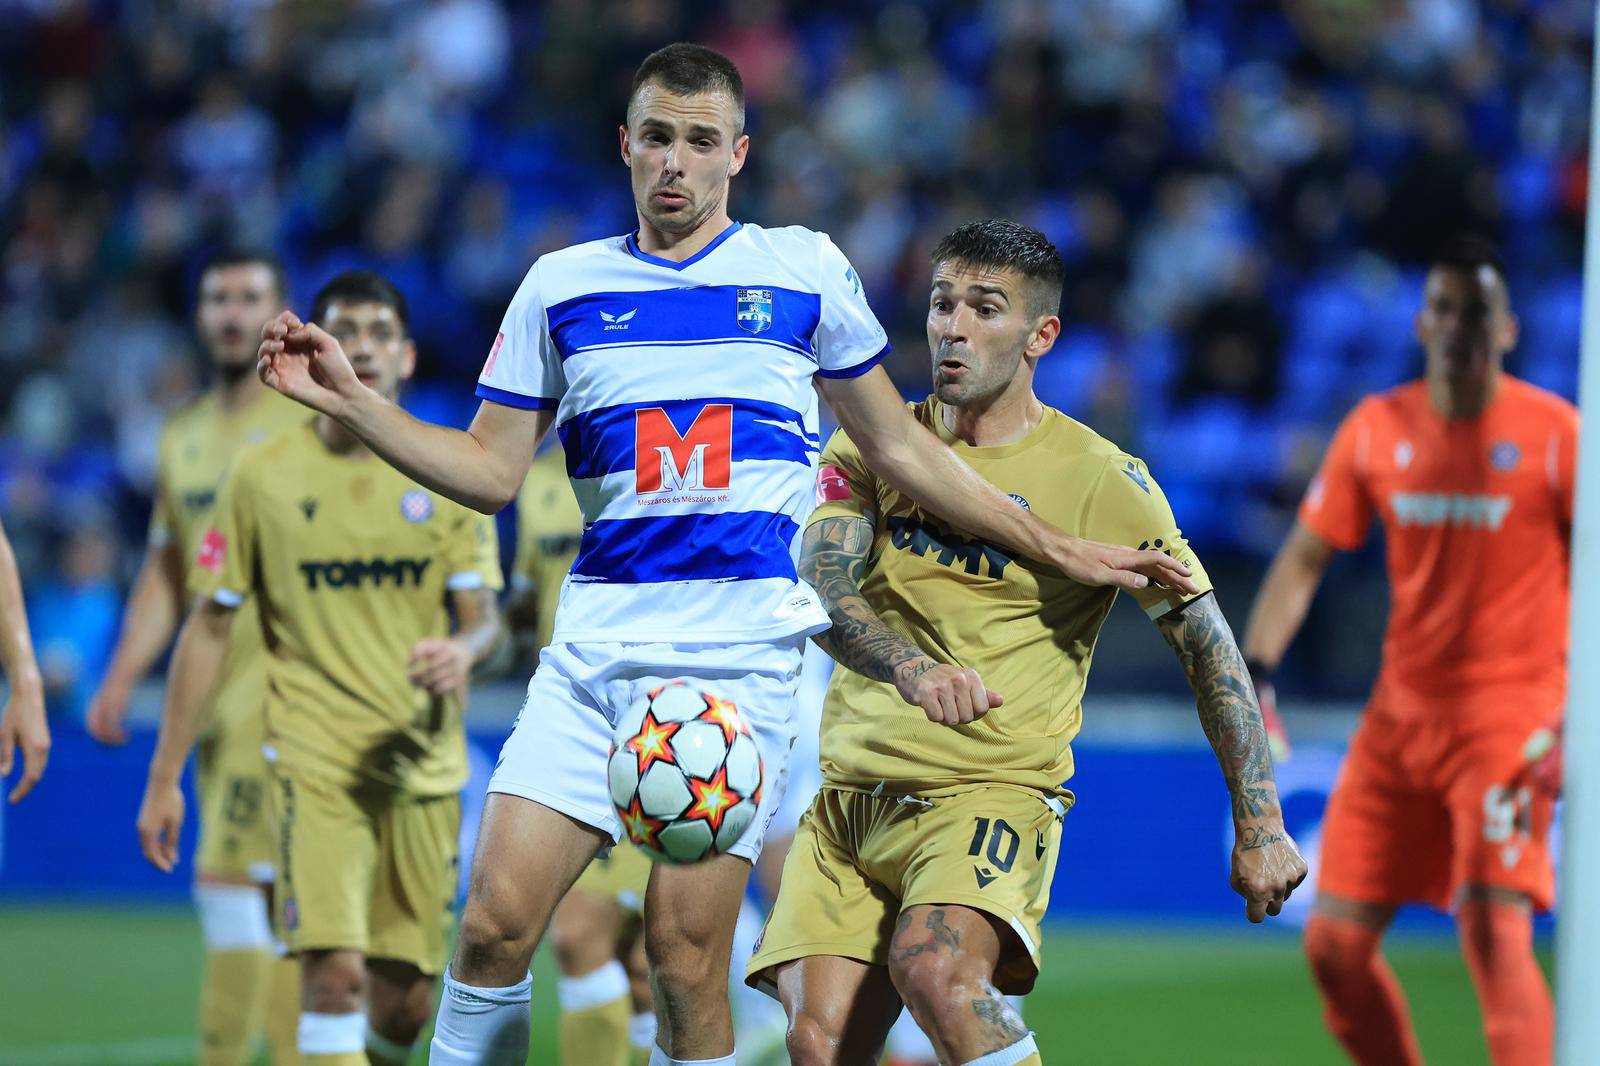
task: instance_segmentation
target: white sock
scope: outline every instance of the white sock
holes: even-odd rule
[[[657,1045],[652,1050],[649,1066],[736,1066],[736,1056],[733,1052],[726,1056],[713,1059],[686,1060],[671,1058]]]
[[[430,1066],[522,1066],[528,1056],[530,1029],[531,974],[516,985],[499,988],[479,988],[456,982],[447,969],[429,1057]]]
[[[560,977],[557,983],[557,996],[560,1009],[565,1012],[580,1011],[606,1004],[629,995],[630,987],[627,971],[620,961],[612,960],[587,974],[575,977]]]
[[[266,896],[259,886],[202,882],[194,885],[193,894],[201,926],[203,942],[210,951],[248,950],[269,950],[274,942]]]
[[[329,1014],[302,1011],[299,1017],[297,1032],[297,1049],[303,1055],[327,1055],[364,1052],[367,1021],[364,1012]]]
[[[969,1061],[963,1066],[1014,1066],[1030,1055],[1036,1054],[1038,1050],[1033,1033],[1031,1031],[1023,1039],[1010,1046]]]
[[[629,1027],[630,1044],[633,1049],[638,1050],[650,1049],[654,1046],[657,1030],[657,1020],[653,1012],[642,1012],[634,1014],[630,1020]]]

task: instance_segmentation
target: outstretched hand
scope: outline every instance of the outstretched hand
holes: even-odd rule
[[[1073,538],[1066,541],[1051,560],[1070,578],[1082,584],[1093,586],[1108,586],[1132,590],[1154,585],[1178,590],[1192,596],[1200,592],[1199,586],[1192,580],[1190,570],[1176,559],[1160,551],[1136,549]]]
[[[304,323],[294,312],[285,310],[266,324],[258,351],[258,375],[265,385],[319,412],[338,418],[344,406],[364,388],[338,341],[314,323]]]

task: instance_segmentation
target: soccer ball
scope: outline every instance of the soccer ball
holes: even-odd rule
[[[608,763],[609,791],[630,841],[654,860],[678,864],[692,863],[729,850],[742,836],[756,816],[763,783],[763,765],[750,729],[733,703],[677,680],[655,689],[629,707],[619,722]]]

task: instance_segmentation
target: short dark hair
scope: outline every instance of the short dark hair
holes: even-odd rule
[[[408,305],[403,292],[381,275],[371,270],[351,270],[339,274],[326,283],[317,293],[311,309],[311,321],[321,325],[333,303],[376,303],[392,308],[404,331],[410,334]]]
[[[1499,251],[1495,244],[1482,236],[1469,234],[1455,237],[1442,245],[1430,261],[1430,266],[1473,273],[1485,267],[1491,268],[1504,281],[1505,271]]]
[[[745,93],[742,79],[737,67],[728,57],[712,49],[691,43],[678,42],[664,47],[647,56],[635,72],[628,99],[630,112],[632,102],[641,87],[648,83],[655,83],[673,94],[727,93],[737,105],[739,130],[744,128]]]
[[[287,272],[281,259],[274,253],[260,249],[242,248],[231,248],[216,253],[205,259],[196,277],[197,288],[209,272],[230,267],[259,265],[268,269],[272,276],[279,300],[286,303],[290,298]]]
[[[946,235],[933,249],[930,258],[933,266],[952,262],[972,266],[1015,270],[1030,284],[1029,309],[1035,317],[1059,313],[1064,274],[1064,265],[1059,251],[1040,231],[1009,219],[991,218],[966,223]]]

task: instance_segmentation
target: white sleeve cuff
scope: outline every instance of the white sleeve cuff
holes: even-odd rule
[[[467,571],[453,574],[447,579],[447,589],[453,591],[470,590],[484,587],[486,583],[484,576],[478,571]]]
[[[239,608],[245,600],[244,594],[225,588],[218,588],[213,594],[213,599],[223,606],[230,608]]]

